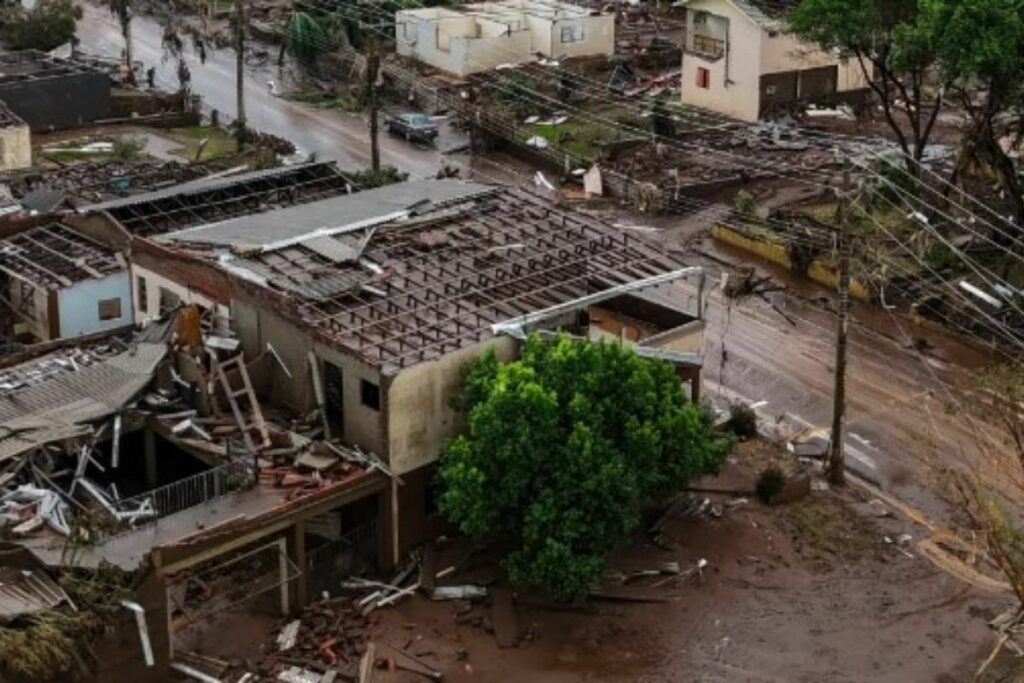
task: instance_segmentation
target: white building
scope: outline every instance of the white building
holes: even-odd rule
[[[682,67],[682,104],[704,108],[746,121],[756,121],[771,107],[801,100],[811,101],[825,99],[838,93],[865,89],[867,85],[859,64],[802,42],[785,33],[780,10],[786,4],[770,0],[688,0],[687,5],[687,32]]]
[[[612,55],[614,51],[614,15],[555,0],[506,0],[465,5],[456,9],[439,7],[405,10],[396,13],[397,52],[458,76],[485,71],[502,64],[517,64],[529,61],[538,55],[556,59],[587,56]]]

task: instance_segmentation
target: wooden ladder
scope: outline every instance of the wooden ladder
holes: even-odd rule
[[[219,382],[224,391],[236,422],[239,427],[247,451],[251,454],[255,454],[259,448],[263,448],[269,445],[269,433],[258,402],[255,396],[247,370],[243,360],[244,355],[240,354],[224,362],[215,364],[215,370]],[[237,389],[231,386],[227,372],[236,367],[242,380],[242,386]],[[242,411],[237,400],[239,396],[244,396],[248,399],[251,418],[248,422],[246,416]],[[252,438],[252,432],[255,428],[261,439],[259,445],[255,444]]]

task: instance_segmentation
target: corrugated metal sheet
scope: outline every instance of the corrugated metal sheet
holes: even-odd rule
[[[293,244],[312,238],[392,220],[394,215],[426,203],[436,207],[496,191],[494,187],[462,181],[429,179],[399,183],[384,187],[231,219],[161,235],[157,239],[255,250],[273,248],[289,242]]]
[[[195,180],[175,185],[168,188],[80,207],[77,212],[83,214],[121,208],[178,196],[231,187],[251,181],[297,173],[306,168],[318,166],[334,166],[334,162],[310,162],[310,163],[285,166],[210,179],[199,178]]]
[[[167,345],[144,343],[95,365],[70,373],[63,374],[0,398],[0,461],[17,455],[43,444],[82,433],[82,425],[107,417],[128,403],[149,384],[157,366],[167,353]]]
[[[66,592],[44,572],[39,570],[22,570],[3,566],[0,570],[0,618],[8,619],[21,615],[53,608],[65,603],[71,604]]]
[[[353,261],[358,257],[358,253],[356,249],[332,237],[326,236],[322,236],[309,239],[302,241],[300,245],[329,260],[336,263],[344,263]]]

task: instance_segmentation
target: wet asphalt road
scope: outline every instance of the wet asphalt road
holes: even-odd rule
[[[343,169],[366,168],[370,163],[368,118],[361,115],[314,108],[272,95],[268,86],[268,80],[282,81],[275,65],[249,64],[245,80],[247,118],[252,127],[290,140],[305,154],[315,153],[319,159],[335,159]],[[220,111],[226,118],[234,118],[236,110],[235,81],[235,54],[229,49],[209,51],[204,65],[190,47],[186,47],[185,59],[191,72],[191,88],[203,98],[204,106]],[[432,176],[441,168],[443,151],[463,145],[467,140],[442,121],[442,135],[435,146],[416,145],[388,135],[382,130],[380,138],[382,163],[394,165],[416,177]],[[170,89],[177,89],[177,62],[173,59],[164,60],[161,44],[162,28],[152,17],[138,15],[132,22],[133,58],[144,63],[144,68],[156,66],[158,85]],[[123,48],[123,42],[115,20],[106,9],[82,2],[84,16],[77,29],[83,52],[109,57],[119,57]]]

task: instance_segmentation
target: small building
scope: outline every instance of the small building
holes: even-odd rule
[[[16,337],[28,337],[43,341],[91,334],[132,324],[131,291],[127,264],[121,253],[81,234],[61,223],[49,223],[20,232],[0,240],[0,291],[11,322],[6,332]]]
[[[414,58],[448,73],[461,76],[488,70],[500,65],[525,63],[539,56],[556,59],[604,55],[609,57],[614,51],[615,15],[560,1],[542,2],[535,0],[505,0],[460,6],[456,8],[438,7],[396,11],[396,37],[398,54]]]
[[[799,103],[834,103],[841,93],[863,92],[867,87],[860,65],[856,62],[806,44],[785,33],[781,14],[793,3],[770,0],[686,0],[687,22],[682,65],[682,104],[706,109],[746,121],[755,121],[776,108]]]
[[[32,166],[32,154],[30,129],[26,122],[9,109],[4,103],[0,100],[0,171],[8,171],[26,168]]]
[[[110,98],[111,82],[109,76],[96,68],[69,60],[59,59],[34,50],[0,52],[0,99],[36,133],[79,127],[109,117],[111,110]]]

